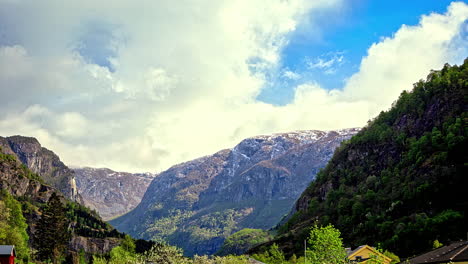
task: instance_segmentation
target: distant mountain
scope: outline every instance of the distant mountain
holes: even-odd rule
[[[139,205],[132,211],[110,222],[120,230],[140,238],[165,240],[172,244],[182,247],[187,255],[215,253],[221,246],[226,237],[242,228],[257,228],[268,229],[277,224],[288,212],[298,197],[314,178],[316,173],[325,165],[341,142],[355,134],[359,129],[349,129],[337,131],[304,131],[249,138],[244,140],[234,148],[220,151],[215,154],[177,165],[161,173],[153,180]]]
[[[82,197],[86,206],[97,211],[105,221],[124,214],[135,208],[140,202],[143,196],[152,180],[157,175],[149,173],[136,173],[118,172],[105,168],[74,168],[77,188]]]
[[[435,239],[445,244],[455,240],[465,239],[468,232],[468,136],[468,59],[460,66],[445,65],[442,70],[431,72],[425,81],[418,81],[411,92],[404,91],[389,111],[381,113],[356,135],[337,150],[325,169],[318,174],[316,179],[306,190],[297,201],[294,215],[279,229],[280,233],[272,243],[276,243],[289,254],[302,252],[302,242],[308,234],[309,228],[317,221],[322,224],[330,223],[341,230],[345,245],[353,248],[362,244],[378,245],[395,253],[401,257],[408,257],[431,249]],[[257,252],[263,247],[256,247]]]
[[[68,198],[73,201],[83,202],[77,191],[74,172],[63,163],[55,153],[41,146],[37,139],[31,137],[15,136],[9,137],[0,137],[0,146],[4,153],[14,155],[18,160],[29,168],[33,172],[37,174],[48,184],[58,189]]]

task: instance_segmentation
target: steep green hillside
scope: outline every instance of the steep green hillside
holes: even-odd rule
[[[453,66],[445,65],[441,71],[432,71],[425,81],[420,81],[415,84],[412,92],[404,92],[389,111],[382,112],[354,137],[342,144],[326,167],[318,175],[315,181],[306,190],[297,202],[295,208],[296,212],[287,223],[280,227],[280,235],[275,239],[286,252],[299,252],[309,228],[316,219],[322,224],[331,223],[340,230],[344,238],[345,245],[354,247],[362,244],[379,245],[404,257],[430,249],[433,241],[437,239],[445,243],[450,240],[465,239],[468,231],[468,197],[466,193],[468,187],[467,126],[468,58],[462,66]]]
[[[88,253],[105,253],[118,244],[123,235],[101,219],[96,212],[91,211],[87,208],[75,202],[69,200],[61,193],[57,189],[45,184],[43,178],[32,172],[13,155],[4,153],[0,146],[0,207],[5,207],[0,218],[0,242],[5,243],[11,243],[16,245],[18,249],[24,248],[24,242],[34,249],[38,249],[38,224],[49,206],[48,202],[55,193],[59,198],[62,207],[57,210],[62,210],[66,219],[66,225],[70,230],[69,241],[65,241],[67,248],[66,252],[75,254],[81,250]],[[27,261],[31,256],[28,250],[20,250],[22,255],[19,261],[23,260]],[[13,232],[2,235],[2,228]],[[24,233],[27,226],[27,235]]]

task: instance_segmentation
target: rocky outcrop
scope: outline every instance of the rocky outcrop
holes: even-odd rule
[[[124,214],[135,208],[140,202],[145,192],[155,175],[150,173],[136,173],[118,172],[105,168],[74,168],[77,188],[83,199],[85,205],[92,209],[96,210],[104,220],[108,220]]]
[[[350,129],[337,131],[304,131],[249,138],[244,140],[232,149],[223,150],[215,154],[177,165],[160,174],[153,180],[139,205],[131,212],[110,222],[119,230],[140,238],[151,239],[165,239],[170,243],[182,247],[187,255],[202,254],[213,254],[218,250],[227,236],[243,228],[255,228],[268,229],[278,223],[290,210],[296,200],[312,180],[317,172],[325,165],[341,142],[355,134],[359,129]]]
[[[107,253],[116,246],[118,246],[122,239],[116,238],[97,238],[78,236],[73,236],[70,245],[71,249],[77,252],[83,251],[89,254],[103,254]]]
[[[41,217],[40,208],[45,205],[54,192],[56,193],[67,207],[68,213],[73,212],[73,215],[78,216],[82,221],[75,222],[70,219],[73,232],[69,247],[72,252],[80,252],[81,249],[88,254],[103,254],[108,252],[119,243],[120,239],[123,235],[119,233],[109,225],[101,220],[97,215],[93,214],[85,207],[69,200],[57,189],[49,185],[38,175],[34,173],[14,155],[11,149],[7,149],[2,146],[0,149],[0,190],[5,191],[17,199],[22,204],[23,208],[29,208],[23,212],[27,222],[30,246],[34,244],[36,225]],[[100,237],[93,237],[93,232],[98,231]],[[84,222],[91,223],[92,227],[85,226]],[[89,236],[80,235],[80,232],[89,235]],[[96,226],[101,229],[96,231]]]
[[[4,153],[12,154],[32,171],[40,176],[48,184],[58,189],[68,198],[73,201],[82,202],[81,198],[77,191],[74,172],[64,164],[56,154],[49,150],[41,146],[37,139],[31,137],[15,136],[10,137],[0,137],[0,147],[2,147]]]
[[[37,179],[33,179],[34,175],[30,175],[25,167],[21,166],[21,163],[17,161],[15,157],[11,155],[5,155],[0,148],[0,189],[6,191],[14,196],[23,197],[44,203],[48,201],[53,192],[57,191],[50,186],[46,185]]]

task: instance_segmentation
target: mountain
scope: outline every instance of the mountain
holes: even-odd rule
[[[47,206],[46,204],[50,198],[54,193],[59,197],[66,211],[67,220],[70,224],[72,235],[68,243],[69,252],[75,255],[82,250],[88,254],[104,254],[120,243],[123,234],[119,233],[111,226],[105,222],[96,214],[82,205],[66,197],[57,189],[49,184],[39,175],[33,172],[26,166],[18,160],[17,156],[10,154],[11,150],[0,146],[0,201],[7,201],[13,199],[21,206],[16,208],[25,218],[27,225],[27,231],[30,238],[26,238],[29,245],[27,248],[35,248],[37,244],[35,242],[38,221],[42,216],[41,211]],[[38,142],[34,139],[26,138],[26,142]],[[20,140],[16,136],[14,140]],[[39,157],[38,161],[42,161]]]
[[[172,244],[182,247],[187,255],[195,255],[212,254],[219,250],[225,238],[231,234],[244,228],[255,228],[268,229],[277,224],[288,212],[298,197],[314,178],[316,173],[325,165],[340,142],[353,136],[359,129],[349,129],[337,131],[304,131],[249,138],[244,140],[232,149],[223,150],[211,155],[177,165],[161,173],[152,181],[141,202],[134,210],[110,222],[117,228],[138,238],[164,240]]]
[[[74,168],[77,190],[81,195],[86,206],[97,211],[105,221],[124,214],[135,208],[140,202],[145,192],[155,175],[150,173],[136,173],[118,172],[105,168]]]
[[[69,199],[75,201],[82,202],[81,196],[79,195],[77,191],[74,172],[63,163],[55,153],[41,146],[37,139],[31,137],[15,136],[9,137],[0,137],[0,146],[3,150],[4,153],[13,155],[33,172],[37,174],[48,184],[58,189]]]
[[[356,135],[337,149],[331,160],[296,202],[294,215],[279,229],[280,233],[272,243],[277,243],[285,252],[298,253],[303,249],[303,242],[311,227],[317,220],[319,224],[332,224],[341,231],[346,246],[353,247],[364,244],[378,245],[403,257],[407,257],[430,250],[435,239],[445,244],[458,239],[465,239],[468,232],[468,199],[466,193],[468,182],[467,124],[468,116],[468,59],[460,66],[445,65],[442,70],[431,72],[426,80],[417,82],[411,92],[404,91],[389,111],[381,113]],[[267,245],[263,245],[252,251],[262,250]]]

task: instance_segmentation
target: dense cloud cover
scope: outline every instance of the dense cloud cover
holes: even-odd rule
[[[460,2],[451,3],[445,14],[430,14],[422,16],[418,25],[401,27],[394,35],[383,38],[369,47],[367,56],[363,58],[358,72],[349,78],[340,90],[326,90],[312,79],[296,87],[294,100],[280,107],[256,99],[267,81],[266,75],[281,71],[281,53],[293,33],[306,23],[310,34],[321,29],[312,22],[315,13],[341,8],[343,1],[270,1],[267,5],[263,0],[215,1],[68,1],[0,0],[0,136],[19,134],[37,137],[43,145],[57,152],[68,165],[104,166],[119,170],[136,171],[159,171],[172,165],[234,145],[244,138],[254,135],[304,129],[333,129],[362,126],[380,111],[388,108],[402,90],[411,88],[412,84],[432,70],[440,68],[445,62],[459,63],[467,56],[468,6]],[[299,74],[289,71],[285,75],[294,78]]]

